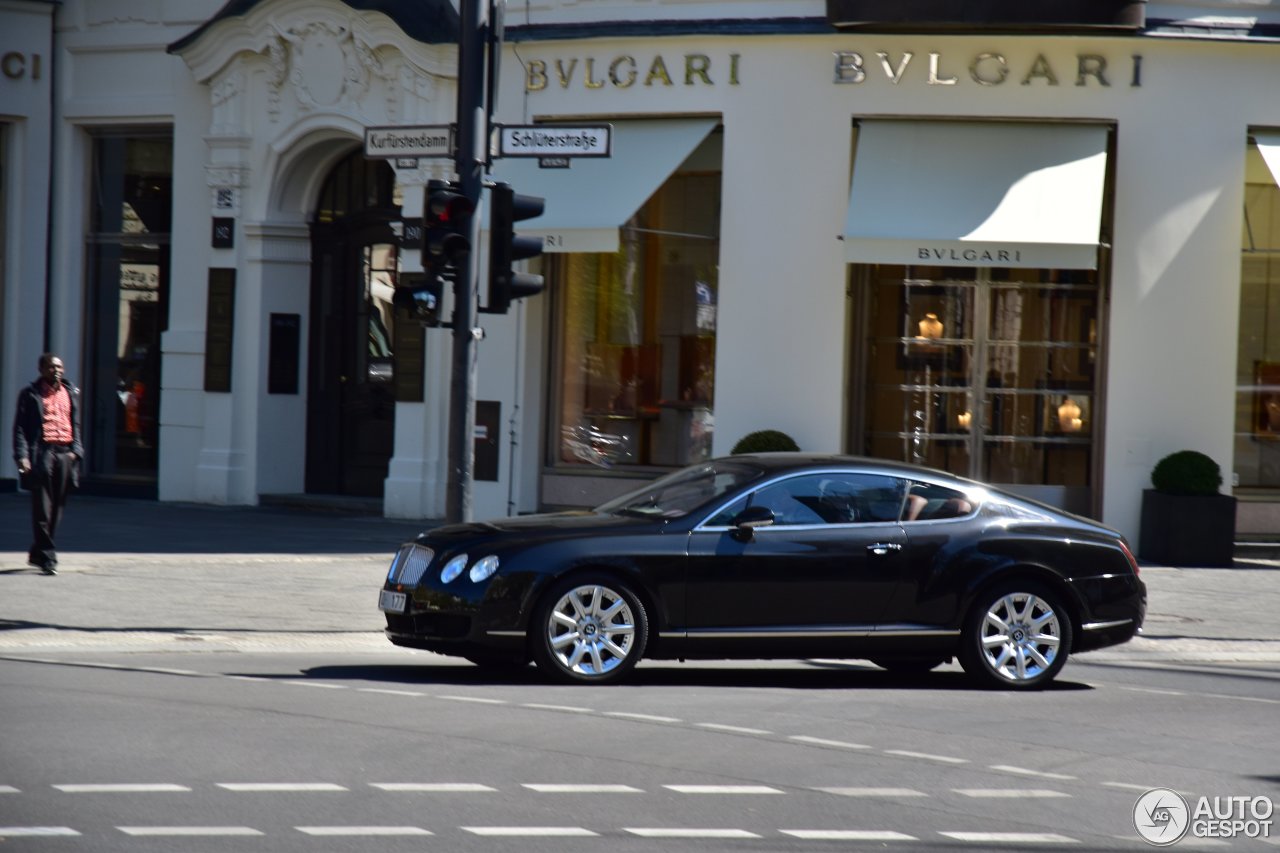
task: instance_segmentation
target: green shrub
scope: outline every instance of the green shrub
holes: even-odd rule
[[[785,433],[777,430],[761,430],[746,435],[736,443],[731,452],[733,455],[782,451],[800,451],[799,447],[793,439]]]
[[[1223,480],[1219,465],[1210,457],[1197,451],[1183,450],[1169,455],[1160,460],[1153,470],[1151,478],[1154,488],[1161,492],[1177,495],[1213,495],[1218,493]]]

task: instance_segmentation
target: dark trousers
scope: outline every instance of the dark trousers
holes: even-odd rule
[[[73,480],[75,461],[69,448],[55,447],[42,447],[34,460],[31,474],[33,539],[29,554],[30,561],[42,566],[56,564],[57,556],[54,539]]]

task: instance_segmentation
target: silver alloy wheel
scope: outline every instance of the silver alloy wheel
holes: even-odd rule
[[[606,675],[624,663],[634,646],[636,631],[635,619],[630,606],[619,592],[597,583],[573,588],[561,597],[550,611],[546,627],[548,647],[553,657],[565,670],[588,677]]]
[[[983,618],[980,636],[981,650],[987,666],[996,674],[1011,682],[1026,682],[1037,678],[1050,669],[1059,655],[1062,639],[1060,617],[1045,599],[1029,592],[1012,592],[994,600]]]

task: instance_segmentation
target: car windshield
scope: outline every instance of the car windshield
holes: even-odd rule
[[[669,519],[683,517],[699,507],[723,497],[739,487],[760,477],[764,470],[756,466],[737,461],[718,460],[686,468],[663,477],[641,488],[599,506],[595,511],[602,514],[631,515]]]

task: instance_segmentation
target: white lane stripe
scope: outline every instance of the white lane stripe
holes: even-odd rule
[[[0,793],[20,793],[19,789],[15,787],[4,785],[0,785]]]
[[[763,836],[742,829],[722,828],[659,828],[625,827],[624,831],[641,837],[652,838],[746,839],[758,839]]]
[[[220,787],[230,791],[243,792],[339,792],[348,791],[345,787],[331,783],[215,783]]]
[[[1207,694],[1197,694],[1207,698],[1212,698],[1234,700],[1271,704],[1280,704],[1280,700],[1262,697],[1255,697],[1225,694],[1216,694],[1211,693]]]
[[[68,784],[52,785],[54,789],[67,793],[111,793],[115,792],[130,793],[161,792],[191,792],[191,788],[183,785],[164,783],[127,783],[125,784]]]
[[[498,789],[476,783],[370,783],[372,787],[391,792],[457,793],[488,792],[496,792]]]
[[[286,680],[283,683],[292,685],[325,689],[331,689],[342,690],[349,689],[347,685],[333,684],[315,681],[295,680]]]
[[[522,787],[541,793],[645,793],[642,789],[620,784],[564,784],[542,783],[523,783]]]
[[[508,704],[505,700],[487,698],[456,695],[441,695],[437,698],[444,700],[482,704],[499,705]]]
[[[870,746],[863,744],[833,740],[807,736],[798,735],[796,736],[790,736],[788,739],[803,743],[821,746],[826,746],[849,749],[870,749]]]
[[[294,828],[307,835],[318,836],[429,836],[434,834],[423,828],[412,826],[298,826]]]
[[[136,667],[137,671],[150,673],[198,677],[205,677],[205,674],[197,671],[183,669],[154,667]]]
[[[1108,781],[1101,784],[1105,787],[1109,787],[1127,790],[1146,791],[1151,790],[1160,786],[1150,785],[1142,785],[1130,783],[1125,783]]]
[[[710,723],[696,723],[698,727],[726,732],[759,735],[769,735],[773,732],[766,730],[729,725]]]
[[[1161,695],[1176,696],[1180,696],[1187,695],[1181,691],[1161,689],[1126,686],[1120,686],[1120,689],[1133,692]]]
[[[591,709],[582,707],[550,704],[532,703],[522,703],[521,707],[532,709],[541,710],[567,712],[585,714],[595,713]]]
[[[902,750],[885,750],[886,754],[951,764],[961,764],[970,762],[966,759],[955,757],[933,754]]]
[[[760,785],[663,785],[663,787],[679,793],[694,794],[783,794],[783,791],[772,787]]]
[[[680,723],[681,719],[672,717],[637,713],[612,711],[603,713],[606,716],[643,721],[669,723]]]
[[[940,832],[941,835],[960,841],[987,844],[1031,844],[1040,843],[1066,844],[1079,843],[1077,839],[1052,833],[983,832]]]
[[[871,788],[849,787],[827,787],[814,789],[816,790],[841,796],[856,797],[924,797],[929,795],[921,791],[908,788]]]
[[[598,837],[597,833],[581,827],[517,826],[480,826],[478,827],[459,827],[464,831],[480,836],[491,837]]]
[[[233,680],[238,680],[248,682],[267,682],[273,680],[264,677],[240,675],[230,675],[226,678]]]
[[[848,830],[797,830],[781,829],[781,833],[805,840],[865,841],[915,841],[919,839],[914,836],[892,831]]]
[[[117,826],[118,830],[130,836],[261,836],[265,834],[258,830],[244,826]]]
[[[1067,781],[1077,779],[1077,777],[1070,775],[1039,771],[1015,766],[1001,765],[990,765],[990,769],[1011,774],[1041,778]]]
[[[426,696],[426,694],[421,692],[376,688],[357,688],[357,692],[362,692],[389,695],[416,697]]]
[[[1045,789],[961,789],[951,789],[956,793],[966,797],[977,798],[1067,798],[1072,795],[1063,792]]]
[[[60,836],[79,836],[80,833],[68,827],[45,827],[39,826],[17,827],[6,827],[0,826],[0,838],[19,837]]]

